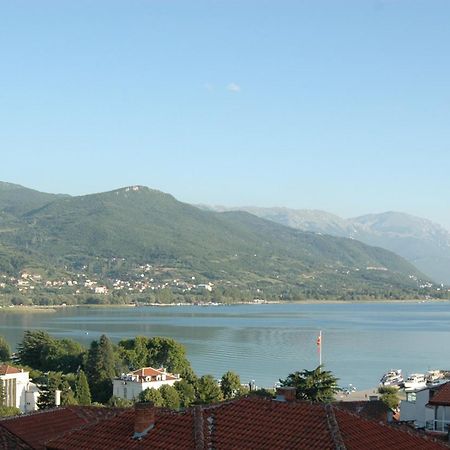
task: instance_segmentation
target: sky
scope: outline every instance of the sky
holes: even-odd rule
[[[425,0],[235,1],[116,0],[0,1],[0,179],[43,191],[79,195],[138,184],[168,192],[184,202],[234,206],[246,205],[322,209],[345,217],[394,210],[426,217],[450,228],[450,26],[450,1]]]

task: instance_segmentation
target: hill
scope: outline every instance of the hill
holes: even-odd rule
[[[210,210],[222,211],[229,210],[243,210],[272,221],[301,230],[357,239],[369,245],[377,246],[392,251],[405,258],[430,278],[439,283],[450,284],[450,233],[440,225],[429,220],[398,212],[387,212],[379,214],[373,214],[347,219],[319,210],[299,210],[284,208],[268,208],[246,207],[239,208],[209,207]]]
[[[129,276],[133,267],[151,266],[153,271],[168,272],[171,278],[190,278],[211,282],[225,290],[235,288],[251,292],[252,297],[288,298],[323,297],[385,296],[390,297],[420,294],[419,280],[426,278],[414,267],[402,258],[381,248],[371,247],[355,240],[301,231],[239,211],[223,212],[206,211],[178,201],[170,195],[141,186],[133,186],[104,193],[75,197],[58,197],[20,214],[26,208],[19,199],[9,200],[10,204],[19,203],[14,209],[15,226],[0,228],[0,244],[44,265],[75,271],[85,270],[104,279],[112,279],[120,274]]]

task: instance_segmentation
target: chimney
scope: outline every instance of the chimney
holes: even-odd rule
[[[155,408],[153,402],[145,402],[135,404],[134,432],[133,439],[141,440],[154,426],[155,424]]]
[[[291,387],[285,386],[286,387],[281,387],[277,389],[277,392],[276,401],[287,402],[292,402],[296,400],[296,389],[295,387]]]
[[[54,393],[55,395],[55,406],[58,407],[61,405],[61,390],[56,389]]]

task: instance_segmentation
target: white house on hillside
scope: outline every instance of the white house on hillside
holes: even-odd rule
[[[39,391],[36,385],[29,380],[29,374],[30,373],[9,365],[3,364],[0,367],[0,381],[3,385],[5,397],[3,403],[6,406],[11,406],[19,408],[24,413],[37,410],[37,400],[39,395]]]
[[[138,398],[139,394],[149,388],[158,389],[164,385],[173,385],[176,381],[180,381],[181,379],[178,374],[171,374],[166,372],[164,368],[156,369],[150,367],[146,367],[127,374],[123,374],[119,377],[113,380],[113,395],[117,397],[129,400],[133,400]]]

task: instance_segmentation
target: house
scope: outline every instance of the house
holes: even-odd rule
[[[430,431],[446,433],[450,424],[450,382],[446,382],[435,386],[425,388],[407,393],[407,398],[400,403],[400,420],[403,422],[410,422],[417,428],[424,428]]]
[[[6,364],[2,364],[0,367],[0,381],[3,385],[4,391],[4,405],[19,408],[23,413],[37,410],[37,400],[39,395],[39,391],[36,385],[30,381],[28,372]]]
[[[247,397],[207,406],[197,406],[178,412],[155,407],[150,403],[137,403],[134,408],[115,409],[86,407],[64,407],[0,421],[0,443],[7,442],[7,448],[59,450],[78,449],[112,450],[119,449],[201,450],[205,449],[228,450],[237,449],[254,450],[303,449],[332,450],[384,449],[409,450],[413,449],[436,450],[449,448],[431,438],[418,435],[414,432],[363,418],[330,404],[315,404],[295,400],[295,389],[281,391],[276,400],[253,397]]]
[[[173,385],[176,381],[180,381],[181,379],[179,375],[166,372],[164,368],[156,369],[150,367],[146,367],[127,374],[123,374],[119,377],[113,380],[113,395],[117,397],[130,400],[137,399],[140,393],[149,388],[158,389],[164,385]]]

